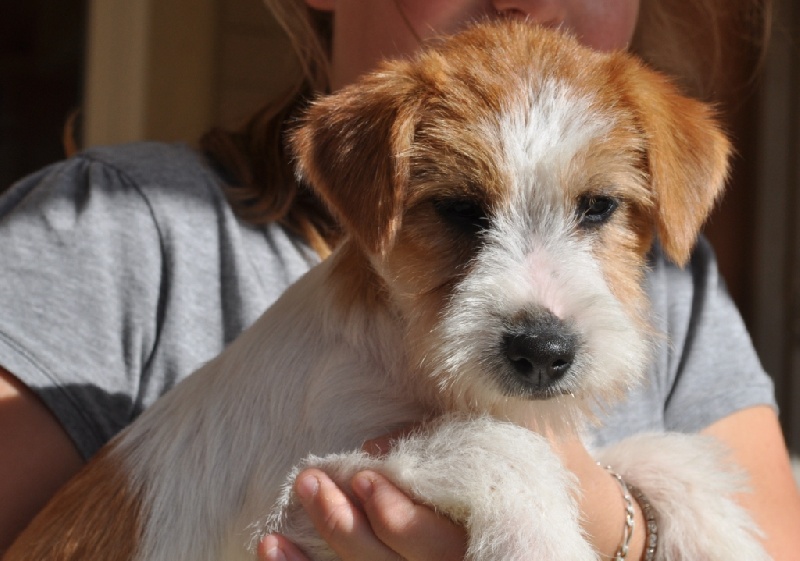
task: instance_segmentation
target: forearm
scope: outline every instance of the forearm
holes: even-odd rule
[[[58,488],[81,468],[83,461],[72,442],[57,421],[36,396],[7,371],[0,367],[0,448],[3,452],[3,460],[0,464],[0,555]]]
[[[791,561],[796,559],[800,548],[800,495],[792,474],[788,455],[777,416],[770,407],[763,406],[743,410],[725,418],[708,427],[704,432],[722,441],[732,452],[732,459],[743,467],[749,477],[750,492],[736,498],[747,509],[763,533],[763,540],[765,547],[775,561]]]
[[[582,444],[576,440],[562,443],[557,446],[567,468],[574,473],[578,480],[580,491],[579,503],[585,532],[593,545],[604,558],[614,558],[622,542],[626,520],[626,504],[621,486],[605,467],[600,466],[590,455]],[[646,537],[644,516],[637,501],[633,498],[632,503],[634,510],[633,532],[630,539],[627,560],[636,561],[643,558],[644,546]]]

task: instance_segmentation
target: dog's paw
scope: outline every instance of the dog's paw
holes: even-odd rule
[[[602,463],[611,465],[631,483],[643,490],[657,514],[659,559],[674,561],[770,561],[758,539],[760,531],[745,510],[736,503],[734,495],[748,492],[746,475],[735,465],[723,445],[713,438],[699,435],[669,434],[642,434],[627,439],[601,452],[598,456]]]
[[[452,417],[440,420],[432,428],[399,442],[382,467],[381,471],[419,501],[429,504],[464,526],[469,535],[467,558],[478,561],[512,560],[527,561],[532,559],[581,561],[596,560],[596,555],[581,532],[578,507],[575,501],[576,482],[542,436],[510,423],[502,423],[487,417],[467,419]]]
[[[350,495],[349,480],[360,470],[371,469],[383,474],[417,501],[428,505],[465,527],[469,535],[467,559],[478,561],[528,561],[532,559],[580,561],[596,561],[596,554],[583,535],[580,527],[578,507],[574,500],[575,479],[566,471],[544,438],[526,429],[486,418],[468,419],[450,417],[436,422],[397,442],[390,453],[381,458],[373,458],[360,452],[308,458],[290,477],[291,482],[299,469],[312,466],[322,469]],[[315,561],[335,559],[334,555],[314,531],[287,484],[282,499],[268,524],[268,531],[279,531],[297,543]]]

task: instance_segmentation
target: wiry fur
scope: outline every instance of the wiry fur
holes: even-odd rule
[[[253,539],[265,531],[284,531],[316,560],[334,558],[298,508],[290,490],[292,478],[302,466],[320,465],[347,489],[351,475],[363,467],[381,471],[422,502],[464,524],[469,533],[469,560],[597,560],[582,534],[573,481],[536,428],[563,432],[581,427],[596,403],[615,399],[640,378],[649,357],[648,305],[641,285],[646,254],[656,234],[673,260],[686,262],[696,233],[725,182],[728,146],[706,106],[683,97],[668,82],[623,53],[604,55],[586,50],[569,38],[519,22],[481,25],[431,47],[414,60],[390,62],[358,84],[314,104],[291,138],[300,173],[345,227],[349,237],[329,259],[303,277],[225,351],[149,409],[39,515],[8,555],[8,559],[251,560]],[[697,437],[643,436],[608,453],[607,459],[652,498],[662,524],[660,560],[757,561],[765,559],[748,518],[731,498],[740,489],[708,441]],[[538,337],[545,323],[575,345],[562,377],[524,373],[507,348],[510,333]],[[108,488],[89,486],[106,475],[123,500],[112,513],[114,536],[127,526],[133,542],[116,548],[85,526],[99,523],[109,508]],[[429,422],[380,460],[355,451],[364,440],[420,420]],[[602,223],[587,222],[584,205],[600,197],[616,202]],[[85,501],[88,518],[68,516],[77,500]]]
[[[346,490],[350,480],[359,470],[372,469],[383,473],[419,500],[431,504],[465,526],[471,536],[467,554],[468,559],[529,559],[528,552],[535,552],[546,559],[594,559],[595,555],[581,533],[579,513],[574,500],[577,485],[542,437],[525,428],[486,417],[461,417],[452,415],[440,418],[421,432],[403,438],[385,458],[373,458],[362,452],[307,458],[290,476],[289,483],[303,467],[312,466],[321,467]],[[299,541],[314,559],[332,560],[337,558],[317,535],[292,493],[288,482],[279,501],[280,506],[266,522],[265,528],[279,529],[286,535]],[[491,503],[484,499],[497,493],[499,481],[518,493],[500,493]],[[513,521],[528,521],[542,531],[530,532],[530,526]],[[530,456],[538,457],[534,465],[530,461]]]
[[[659,533],[666,537],[661,544],[661,559],[706,559],[709,551],[714,550],[718,559],[765,559],[765,553],[753,537],[762,535],[757,527],[735,503],[735,495],[747,492],[747,481],[728,456],[727,451],[713,438],[694,435],[674,434],[642,434],[627,439],[599,453],[600,461],[612,465],[632,484],[647,490],[648,499],[658,513],[663,513],[659,518]]]

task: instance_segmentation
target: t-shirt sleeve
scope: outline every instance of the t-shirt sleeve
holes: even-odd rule
[[[146,200],[131,182],[114,167],[80,156],[45,169],[15,184],[0,200],[0,364],[38,394],[58,418],[86,458],[129,422],[136,407],[141,373],[156,344],[161,263],[159,233]]]
[[[756,405],[776,406],[772,381],[763,369],[741,316],[729,295],[718,271],[713,252],[707,241],[701,240],[693,255],[688,272],[663,262],[658,266],[666,287],[657,298],[663,298],[668,343],[666,367],[671,383],[666,386],[664,417],[665,429],[671,431],[696,432],[737,411]]]

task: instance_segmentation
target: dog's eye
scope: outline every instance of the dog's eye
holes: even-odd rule
[[[599,195],[587,195],[580,199],[577,212],[580,223],[584,226],[595,226],[600,225],[608,221],[619,206],[618,201],[612,197]]]
[[[470,233],[476,233],[488,227],[489,219],[483,206],[479,203],[473,200],[457,198],[449,198],[434,201],[434,206],[437,214],[447,222],[463,231]]]

